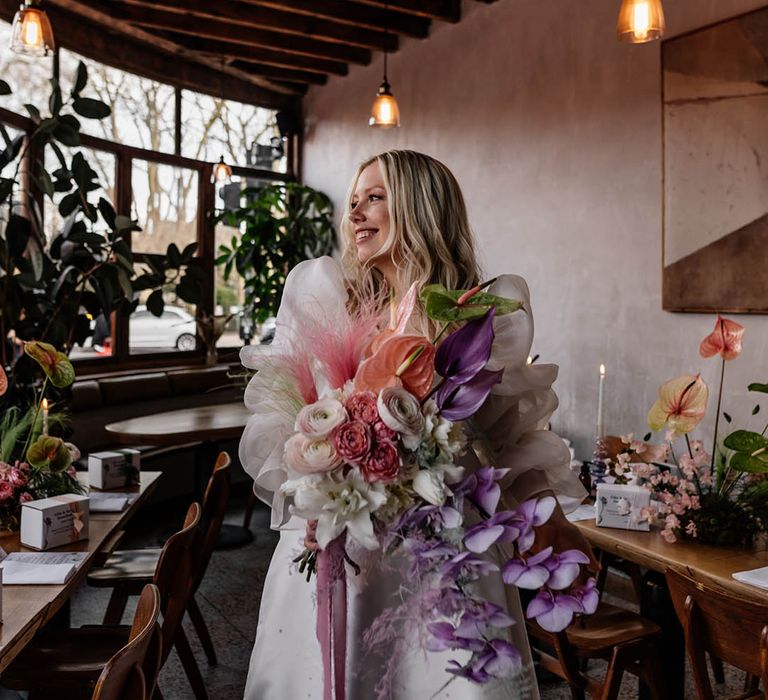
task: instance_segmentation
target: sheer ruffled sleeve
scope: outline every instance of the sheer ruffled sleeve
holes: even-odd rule
[[[520,276],[503,275],[487,290],[492,294],[524,301],[524,310],[498,317],[495,322],[495,341],[488,369],[504,369],[503,377],[473,420],[474,429],[479,433],[480,449],[486,453],[482,458],[495,466],[511,470],[504,482],[505,492],[518,502],[550,489],[566,510],[574,507],[585,495],[576,475],[569,468],[570,454],[562,439],[546,427],[559,402],[551,386],[558,375],[558,366],[551,364],[527,364],[533,338],[533,322],[527,284]]]
[[[284,288],[282,300],[276,319],[275,337],[270,345],[245,346],[239,355],[244,366],[257,371],[246,388],[244,401],[251,414],[240,441],[239,456],[244,469],[254,480],[254,491],[261,500],[272,507],[272,528],[278,528],[289,520],[288,506],[279,489],[287,478],[283,463],[284,444],[293,432],[297,406],[290,398],[284,375],[279,369],[279,357],[300,340],[302,329],[317,323],[317,318],[324,317],[333,318],[345,313],[347,294],[342,273],[336,262],[330,256],[302,262],[289,273]]]

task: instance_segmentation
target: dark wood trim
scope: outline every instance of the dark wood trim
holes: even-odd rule
[[[152,33],[164,36],[185,47],[190,50],[226,59],[250,61],[292,69],[300,69],[325,74],[347,75],[348,67],[345,62],[306,56],[257,46],[250,46],[240,43],[234,43],[223,40],[219,41],[168,32]]]
[[[112,0],[108,4],[119,13],[124,12],[126,5],[135,6],[153,14],[159,11],[169,17],[174,14],[179,18],[186,18],[190,25],[200,27],[196,35],[205,35],[204,29],[210,19],[218,21],[225,20],[234,24],[252,28],[270,30],[324,41],[337,42],[382,51],[396,51],[398,43],[396,35],[383,30],[381,26],[374,29],[358,27],[318,17],[294,13],[235,0],[213,3],[208,0]]]
[[[244,0],[244,2],[261,7],[270,7],[292,13],[329,19],[354,26],[388,30],[394,33],[415,38],[425,38],[429,35],[430,19],[407,14],[395,10],[363,5],[347,0]]]
[[[126,151],[116,151],[116,165],[117,169],[116,182],[116,194],[115,209],[120,214],[130,216],[132,212],[132,159]],[[129,355],[129,340],[128,336],[129,326],[128,314],[123,313],[114,313],[112,321],[112,326],[114,330],[112,350],[114,362],[118,362]],[[131,247],[131,234],[129,231],[125,237],[127,244]]]
[[[182,131],[182,92],[179,87],[175,87],[174,92],[174,155],[181,156]]]
[[[0,121],[22,131],[29,132],[34,128],[34,124],[30,118],[16,113],[0,107]]]
[[[263,63],[235,60],[230,64],[246,72],[256,74],[282,82],[283,81],[294,82],[304,85],[310,84],[321,85],[327,83],[327,77],[323,74],[306,71],[293,70]]]
[[[372,5],[386,9],[395,9],[413,15],[455,23],[460,21],[461,15],[461,0],[355,0],[360,4]]]
[[[292,34],[254,28],[226,21],[209,18],[204,19],[171,11],[131,5],[117,6],[113,3],[111,15],[117,20],[116,26],[137,26],[175,32],[200,37],[274,48],[293,53],[337,60],[365,65],[371,61],[371,51],[364,48]],[[55,0],[59,2],[73,2],[76,0]]]
[[[55,0],[59,6],[52,5],[53,0],[45,6],[56,31],[57,42],[64,47],[105,64],[162,82],[216,96],[279,109],[291,106],[297,99],[282,88],[274,90],[265,88],[263,79],[242,73],[223,64],[219,65],[137,29],[129,34],[126,30],[130,25],[117,25],[105,13],[93,12],[87,17],[61,7],[65,3],[69,6],[81,6],[74,0]],[[18,0],[0,0],[0,18],[10,22],[18,8]]]

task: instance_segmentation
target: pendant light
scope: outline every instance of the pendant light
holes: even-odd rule
[[[623,0],[619,15],[617,26],[617,33],[620,40],[632,43],[644,43],[660,39],[665,34],[665,18],[661,0]]]
[[[400,126],[399,108],[395,99],[391,91],[391,87],[387,78],[387,52],[385,49],[384,54],[384,69],[383,80],[379,88],[375,99],[371,108],[371,115],[367,124],[372,127],[376,127],[387,128]],[[385,5],[385,11],[389,7]]]
[[[223,154],[219,161],[213,166],[212,181],[214,182],[223,184],[229,182],[232,175],[232,168],[225,162]]]
[[[48,16],[39,6],[39,0],[25,0],[16,13],[12,25],[10,49],[17,53],[36,56],[46,56],[55,49],[53,33]]]

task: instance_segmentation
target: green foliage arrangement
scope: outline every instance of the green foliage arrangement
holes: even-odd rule
[[[240,235],[233,235],[229,245],[220,245],[216,265],[224,265],[224,277],[227,281],[235,270],[244,279],[246,311],[259,323],[276,314],[282,297],[282,291],[288,272],[301,261],[330,254],[335,246],[335,234],[332,204],[328,196],[309,187],[295,183],[272,184],[261,188],[247,188],[241,193],[246,203],[239,208],[218,213],[215,220],[240,229]]]

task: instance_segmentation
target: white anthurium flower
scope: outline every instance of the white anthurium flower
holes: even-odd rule
[[[321,439],[326,437],[339,425],[345,422],[348,417],[343,405],[337,399],[328,397],[319,400],[302,408],[297,416],[294,429],[313,439]]]
[[[441,506],[444,504],[448,490],[445,485],[444,478],[444,472],[441,470],[420,470],[413,479],[412,487],[415,492],[426,501],[431,504],[437,506]]]
[[[374,533],[371,515],[386,503],[388,499],[386,488],[380,483],[367,483],[357,471],[351,470],[346,476],[337,473],[316,477],[308,477],[285,483],[281,489],[293,497],[292,513],[304,518],[318,520],[316,536],[319,545],[322,550],[346,529],[348,537],[366,549],[373,550],[379,548],[379,542]]]

